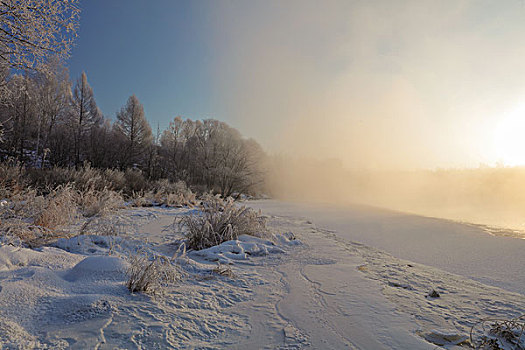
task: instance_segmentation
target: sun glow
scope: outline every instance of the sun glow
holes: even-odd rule
[[[501,161],[504,165],[511,166],[521,166],[525,165],[525,104],[523,104],[506,115],[504,117],[497,126],[495,130],[495,138],[494,143],[495,151],[498,161]]]

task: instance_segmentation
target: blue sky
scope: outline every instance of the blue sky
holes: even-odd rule
[[[209,39],[210,26],[209,9],[204,1],[195,2],[166,0],[149,1],[145,0],[84,0],[82,4],[82,16],[79,34],[72,56],[68,62],[71,77],[74,81],[84,70],[87,74],[89,83],[93,87],[97,103],[105,115],[113,118],[116,112],[126,101],[129,96],[134,93],[144,105],[147,117],[155,131],[158,121],[162,129],[168,124],[169,120],[178,115],[195,118],[219,117],[214,112],[212,103],[211,74],[209,61],[213,59],[213,51]]]
[[[98,105],[108,118],[113,116],[133,92],[144,105],[147,118],[155,131],[158,122],[162,130],[177,115],[194,119],[213,118],[227,122],[246,136],[255,138],[268,151],[317,158],[337,158],[350,167],[379,168],[417,168],[477,166],[481,163],[525,164],[525,156],[512,156],[511,149],[525,149],[525,139],[519,135],[509,144],[507,130],[519,130],[516,135],[525,134],[525,41],[525,6],[521,0],[494,1],[490,0],[324,0],[211,0],[207,1],[145,0],[84,0],[79,36],[69,62],[71,76],[74,80],[84,69],[94,90]]]

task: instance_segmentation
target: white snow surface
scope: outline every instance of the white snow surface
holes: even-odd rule
[[[262,210],[268,217],[269,235],[264,238],[245,236],[205,250],[184,252],[183,234],[173,224],[174,219],[192,211],[188,209],[149,208],[123,210],[105,221],[118,226],[118,236],[97,235],[98,222],[85,235],[58,240],[54,246],[32,249],[0,245],[0,348],[105,349],[123,348],[154,349],[174,348],[184,349],[408,349],[465,348],[471,326],[486,317],[512,318],[525,313],[524,285],[506,280],[496,284],[490,274],[485,280],[471,272],[486,271],[484,267],[453,271],[437,264],[425,264],[390,249],[396,244],[374,247],[375,235],[384,234],[386,242],[395,242],[394,233],[387,233],[395,219],[403,222],[394,226],[401,238],[427,239],[443,229],[441,240],[449,239],[450,222],[409,216],[367,209],[349,209],[343,214],[326,213],[331,209],[264,200],[246,203]],[[138,252],[169,257],[182,273],[182,280],[168,286],[158,295],[131,294],[125,287],[128,256]],[[405,242],[406,247],[424,247],[430,257],[441,246],[433,241],[421,243]],[[476,251],[477,238],[484,239],[481,234],[469,233],[470,249]],[[451,256],[458,245],[458,239],[450,243]],[[479,259],[478,264],[492,265],[495,261]],[[431,289],[440,293],[438,298],[428,297]],[[216,273],[225,269],[231,269],[231,274]],[[403,235],[402,227],[413,233]]]
[[[488,230],[484,225],[467,224],[436,218],[413,215],[382,209],[357,205],[344,207],[332,205],[306,204],[268,200],[249,202],[251,206],[270,214],[286,217],[303,218],[314,222],[318,226],[334,232],[338,238],[346,242],[359,242],[385,251],[396,257],[431,266],[514,292],[525,294],[525,239],[518,239],[511,229]]]

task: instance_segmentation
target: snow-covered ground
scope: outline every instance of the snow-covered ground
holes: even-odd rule
[[[453,348],[468,337],[471,325],[486,317],[514,317],[525,313],[523,274],[518,271],[515,280],[480,279],[474,272],[485,273],[495,261],[479,257],[477,270],[473,263],[460,270],[461,260],[454,258],[456,270],[411,256],[402,255],[411,247],[424,249],[430,257],[441,247],[439,240],[449,240],[454,223],[361,208],[346,209],[336,213],[334,208],[309,207],[272,201],[249,202],[269,216],[268,226],[273,234],[263,240],[245,236],[206,251],[183,253],[181,246],[181,233],[172,223],[176,217],[188,214],[192,209],[139,208],[121,211],[109,220],[118,230],[118,236],[96,235],[96,222],[89,235],[59,240],[54,246],[33,250],[8,246],[0,246],[0,343],[7,348],[143,348],[184,348],[353,349],[434,349],[439,346]],[[143,252],[171,257],[181,273],[181,280],[165,288],[160,295],[131,294],[125,287],[127,263],[126,258],[138,248]],[[464,226],[472,250],[489,235],[477,234],[472,226]],[[461,252],[460,238],[450,241],[449,255]],[[519,263],[524,256],[509,248],[499,254],[512,255]],[[405,244],[394,245],[396,231]],[[439,293],[439,297],[428,296],[432,288]],[[380,235],[384,235],[384,246],[378,244]],[[525,240],[512,239],[515,245],[522,244]],[[406,250],[396,251],[398,246],[406,246]]]

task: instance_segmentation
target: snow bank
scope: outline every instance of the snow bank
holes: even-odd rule
[[[189,252],[191,256],[200,257],[207,261],[216,262],[223,264],[232,264],[236,261],[243,261],[247,260],[251,257],[265,256],[270,254],[279,253],[284,253],[284,250],[271,241],[247,235],[240,235],[237,240],[232,240],[224,242],[222,244],[198,251]],[[283,235],[276,235],[276,240],[284,244],[293,245],[299,244],[298,240],[292,240]]]
[[[122,276],[125,274],[129,267],[129,263],[122,259],[117,257],[107,256],[94,256],[86,258],[73,267],[70,271],[65,274],[64,279],[71,282],[75,282],[84,279],[102,279],[115,278],[122,279]]]

